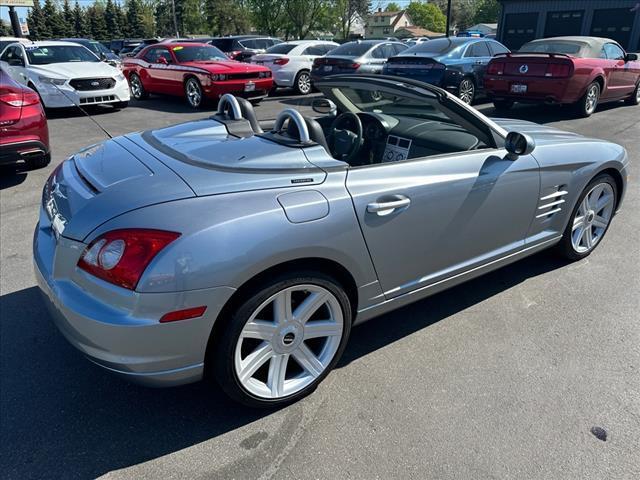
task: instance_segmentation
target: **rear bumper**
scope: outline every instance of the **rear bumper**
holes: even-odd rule
[[[526,78],[511,76],[493,76],[485,75],[484,80],[484,86],[487,93],[493,100],[506,100],[527,103],[537,103],[568,104],[577,102],[583,94],[578,88],[572,88],[570,81],[562,81],[557,79],[531,78]],[[514,84],[520,84],[527,85],[527,93],[511,93],[511,87]]]
[[[194,382],[202,379],[207,344],[215,320],[223,306],[235,290],[227,287],[212,288],[194,291],[164,293],[159,294],[131,292],[92,278],[86,278],[87,284],[79,286],[75,278],[89,277],[75,268],[77,259],[85,244],[62,237],[56,241],[49,226],[41,221],[34,233],[33,247],[35,274],[47,307],[57,327],[69,342],[93,362],[130,381],[149,386],[164,387]],[[208,305],[205,315],[199,318],[169,323],[158,323],[161,313],[197,305]]]
[[[49,154],[49,147],[39,140],[30,140],[11,143],[0,144],[0,164],[11,164],[34,157],[44,156]]]

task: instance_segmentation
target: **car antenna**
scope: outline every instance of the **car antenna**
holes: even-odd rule
[[[110,133],[91,116],[86,110],[81,107],[79,103],[75,103],[73,99],[71,98],[62,90],[55,84],[51,83],[51,85],[54,85],[57,90],[61,93],[76,107],[87,117],[110,139],[114,138]],[[44,108],[44,103],[43,106]]]

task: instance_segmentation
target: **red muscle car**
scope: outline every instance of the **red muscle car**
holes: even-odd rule
[[[34,91],[16,82],[7,73],[0,69],[0,164],[16,163],[23,160],[29,168],[38,168],[46,166],[50,161],[49,135],[46,116],[38,94]]]
[[[231,60],[218,49],[209,44],[186,43],[157,43],[142,50],[134,57],[124,59],[123,70],[129,82],[132,95],[137,101],[146,98],[149,93],[184,96],[192,108],[200,108],[208,98],[216,102],[223,94],[230,93],[247,98],[255,103],[267,96],[273,85],[270,70],[266,67],[243,63]]]
[[[498,110],[508,109],[516,102],[574,104],[578,114],[586,117],[592,114],[599,103],[624,100],[629,104],[636,105],[640,104],[640,65],[637,54],[626,53],[618,43],[610,39],[591,37],[556,37],[532,41],[526,44],[516,53],[503,54],[496,57],[489,63],[485,77],[485,88]]]

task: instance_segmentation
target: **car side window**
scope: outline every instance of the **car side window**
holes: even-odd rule
[[[310,55],[317,56],[324,55],[325,52],[321,45],[314,45],[307,47],[302,53],[302,55]]]
[[[402,52],[408,48],[407,45],[398,44],[394,44],[393,47],[395,51],[396,54],[398,54]]]
[[[0,60],[7,62],[11,59],[14,58],[13,55],[13,51],[15,47],[8,47],[4,52],[0,58]]]
[[[387,59],[388,58],[393,57],[396,53],[396,51],[393,45],[394,44],[384,44],[381,49],[382,51],[383,58]]]
[[[385,58],[383,53],[382,46],[383,45],[378,45],[380,46],[377,46],[371,51],[370,56],[373,58],[379,59],[383,59]]]
[[[468,47],[466,52],[465,57],[469,58],[470,57],[487,57],[492,56],[487,46],[486,42],[476,42]]]
[[[249,49],[255,49],[257,48],[256,43],[256,41],[251,39],[246,39],[248,40],[243,40],[239,43],[243,46],[242,47]]]
[[[491,50],[492,56],[499,54],[505,53],[509,53],[509,49],[497,42],[488,42],[488,44]]]
[[[21,59],[24,63],[24,56],[20,47],[18,46],[15,46],[7,48],[3,55],[2,60],[7,62],[11,60]]]
[[[171,63],[172,59],[170,54],[168,50],[164,48],[152,48],[145,54],[144,59],[151,63],[157,63],[161,57],[164,57],[167,63]]]
[[[625,54],[623,50],[618,46],[611,43],[609,43],[604,46],[604,48],[607,59],[614,60],[625,60]]]

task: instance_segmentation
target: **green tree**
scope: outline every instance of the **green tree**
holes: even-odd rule
[[[27,16],[27,20],[30,32],[29,37],[33,40],[37,40],[50,37],[51,33],[48,29],[46,24],[39,0],[34,0],[34,6],[30,10]]]
[[[334,29],[339,37],[343,39],[348,39],[349,35],[355,15],[358,14],[364,19],[368,12],[370,5],[369,0],[334,0],[333,15],[335,19],[336,28]]]
[[[114,0],[107,0],[104,14],[106,29],[108,33],[108,38],[111,39],[119,37],[122,35],[117,8],[113,1]]]
[[[446,17],[438,7],[431,3],[411,2],[406,9],[409,16],[415,25],[434,32],[444,32],[446,28]]]
[[[204,9],[204,14],[206,21],[205,28],[213,34],[218,35],[235,34],[246,33],[250,28],[250,12],[243,3],[232,0],[205,0]]]
[[[284,26],[286,14],[284,4],[281,0],[248,0],[248,7],[251,13],[251,17],[254,25],[258,31],[264,34],[275,36],[284,30]]]
[[[139,0],[127,0],[125,5],[127,22],[128,26],[127,36],[131,37],[140,38],[144,37],[146,32],[145,27],[142,6]]]
[[[501,9],[498,0],[480,0],[476,10],[473,22],[474,24],[481,23],[497,23],[499,18]]]
[[[400,5],[394,2],[389,2],[391,3],[388,3],[385,9],[386,12],[397,12],[403,10],[400,6]]]
[[[91,33],[87,21],[87,16],[86,12],[82,10],[77,0],[76,1],[73,10],[73,36],[78,37],[88,37]]]
[[[326,0],[284,0],[285,8],[290,21],[294,37],[300,39],[304,39],[310,31],[318,27],[321,23],[329,5]]]
[[[109,38],[105,20],[105,7],[100,3],[96,2],[85,10],[85,12],[89,20],[88,22],[89,32],[91,37],[97,40],[104,40]]]
[[[478,0],[452,0],[451,21],[451,28],[456,28],[460,31],[463,31],[474,24],[474,20],[478,4]],[[432,0],[432,3],[439,7],[442,12],[446,14],[447,8],[447,0]]]
[[[9,25],[4,22],[4,20],[0,19],[0,36],[9,36],[11,32],[10,33]]]
[[[64,0],[62,10],[61,16],[64,26],[65,31],[64,36],[74,36],[74,22],[73,11],[69,2],[69,0]]]
[[[57,4],[52,0],[45,0],[42,10],[46,27],[46,34],[43,33],[42,38],[54,37],[64,37],[66,34],[66,29],[63,16],[59,10]]]

